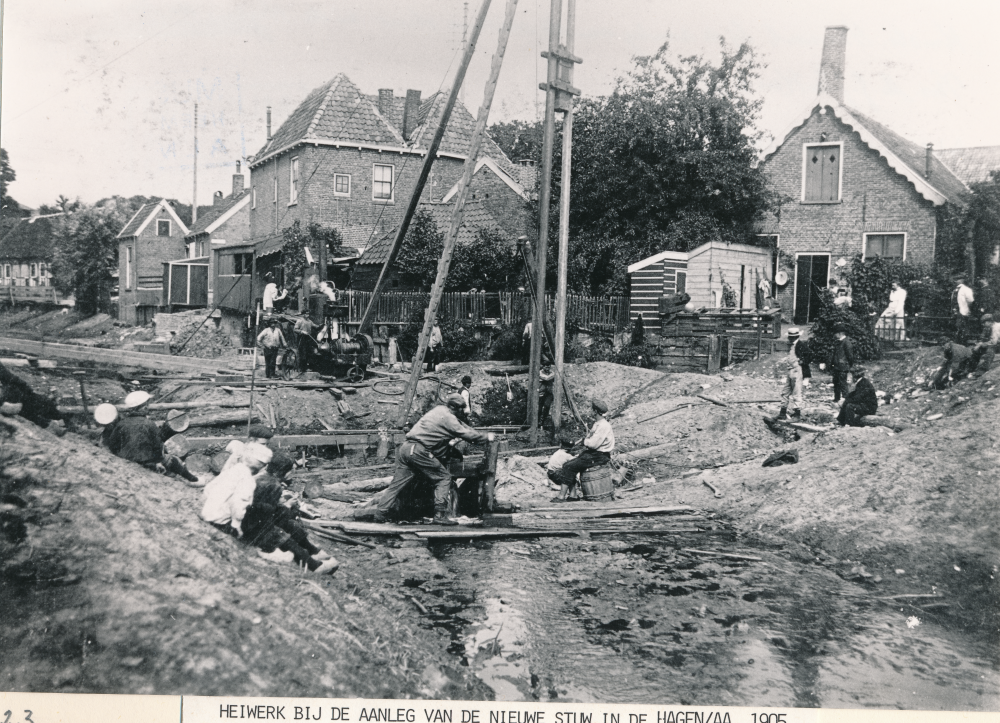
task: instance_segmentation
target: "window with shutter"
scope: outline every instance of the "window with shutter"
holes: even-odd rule
[[[839,202],[841,198],[840,178],[842,149],[841,144],[828,144],[824,145],[808,145],[804,147],[804,155],[803,202],[812,203],[828,203]]]
[[[864,247],[864,261],[870,261],[877,258],[905,260],[905,233],[871,233],[865,234]]]

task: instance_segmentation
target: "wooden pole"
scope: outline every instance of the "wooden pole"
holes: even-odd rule
[[[482,485],[480,497],[480,514],[493,512],[495,501],[495,491],[496,471],[498,460],[500,441],[495,440],[488,444],[485,460],[485,465],[486,473]]]
[[[398,229],[391,248],[378,277],[368,304],[358,326],[357,334],[364,333],[372,321],[374,310],[390,269],[393,267],[427,180],[464,80],[465,75],[474,54],[479,35],[484,24],[491,0],[483,0],[467,43],[449,95],[442,113],[437,129],[429,147],[408,206]]]
[[[496,50],[471,140],[461,179],[449,230],[444,242],[444,247],[438,264],[437,275],[431,291],[429,303],[425,313],[424,326],[418,342],[418,348],[413,360],[410,377],[396,423],[400,426],[406,425],[421,375],[421,371],[431,333],[435,324],[459,231],[462,223],[465,205],[474,173],[481,144],[486,131],[486,127],[517,5],[517,0],[508,0]]]
[[[561,179],[560,198],[558,267],[556,305],[555,344],[553,350],[555,369],[554,393],[551,414],[554,428],[557,432],[561,425],[563,393],[565,330],[567,310],[567,301],[569,237],[569,223],[573,120],[573,96],[563,93],[564,108]],[[575,24],[576,0],[568,0],[567,5],[566,48],[569,54],[573,54],[575,42]],[[574,63],[570,62],[562,65],[565,70],[565,82],[572,82]]]
[[[192,210],[192,227],[197,221],[197,211],[198,207],[197,198],[197,157],[198,153],[197,142],[198,114],[198,106],[196,102],[194,105],[194,146],[193,157],[193,187]]]
[[[529,440],[534,446],[538,441],[538,415],[540,363],[543,335],[539,332],[543,329],[546,316],[545,301],[545,281],[547,262],[552,161],[555,130],[555,118],[556,82],[558,78],[558,58],[562,5],[561,0],[551,0],[549,38],[547,60],[546,105],[544,123],[542,163],[540,182],[539,207],[539,238],[535,260],[536,274],[535,285],[536,291],[530,350],[528,408]]]

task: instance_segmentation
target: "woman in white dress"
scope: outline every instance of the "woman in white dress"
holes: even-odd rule
[[[904,314],[905,316],[905,303],[908,292],[895,281],[893,281],[888,305],[881,315],[878,327],[885,330],[889,333],[885,335],[894,340],[901,341],[906,341]]]

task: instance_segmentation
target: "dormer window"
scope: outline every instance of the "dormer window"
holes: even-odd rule
[[[156,229],[158,237],[169,237],[171,234],[171,221],[168,219],[158,219]]]
[[[841,143],[804,145],[802,196],[803,203],[836,203],[841,201],[841,183],[842,167],[841,158],[843,149]]]

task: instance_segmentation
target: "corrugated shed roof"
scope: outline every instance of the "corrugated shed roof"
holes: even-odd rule
[[[250,193],[250,189],[245,189],[242,193],[227,198],[220,204],[212,206],[207,212],[203,212],[199,217],[197,222],[189,231],[187,236],[192,236],[205,233],[207,228],[219,218]]]
[[[20,219],[0,240],[0,259],[8,261],[23,259],[50,259],[55,245],[53,221],[64,214],[59,213]]]
[[[493,216],[485,209],[480,201],[466,201],[462,222],[456,244],[463,245],[473,241],[480,229],[485,228],[504,234],[503,229]],[[365,250],[357,264],[362,265],[382,265],[387,258],[397,230],[393,230],[381,236]],[[423,212],[429,214],[442,234],[447,233],[451,222],[451,217],[455,207],[453,203],[444,204],[438,203],[420,203],[417,213]]]
[[[967,184],[989,181],[991,171],[1000,171],[1000,146],[984,146],[978,147],[946,149],[934,150],[935,155],[947,166],[952,170],[959,179]]]
[[[848,111],[873,135],[877,138],[916,173],[925,177],[925,180],[951,201],[959,201],[968,190],[966,186],[952,170],[932,154],[930,177],[925,176],[926,156],[926,148],[904,138],[886,126],[854,109],[847,107]]]
[[[445,93],[438,92],[422,100],[417,116],[418,125],[413,131],[410,144],[403,141],[402,120],[406,96],[394,96],[391,111],[384,117],[379,111],[378,96],[364,95],[342,72],[328,82],[312,91],[279,128],[254,158],[254,163],[265,158],[270,154],[300,142],[314,140],[375,145],[412,150],[428,149],[447,100]],[[439,152],[465,156],[468,150],[476,120],[461,103],[456,102]],[[517,168],[493,140],[486,136],[483,140],[480,156],[488,156],[515,179],[519,177]]]

